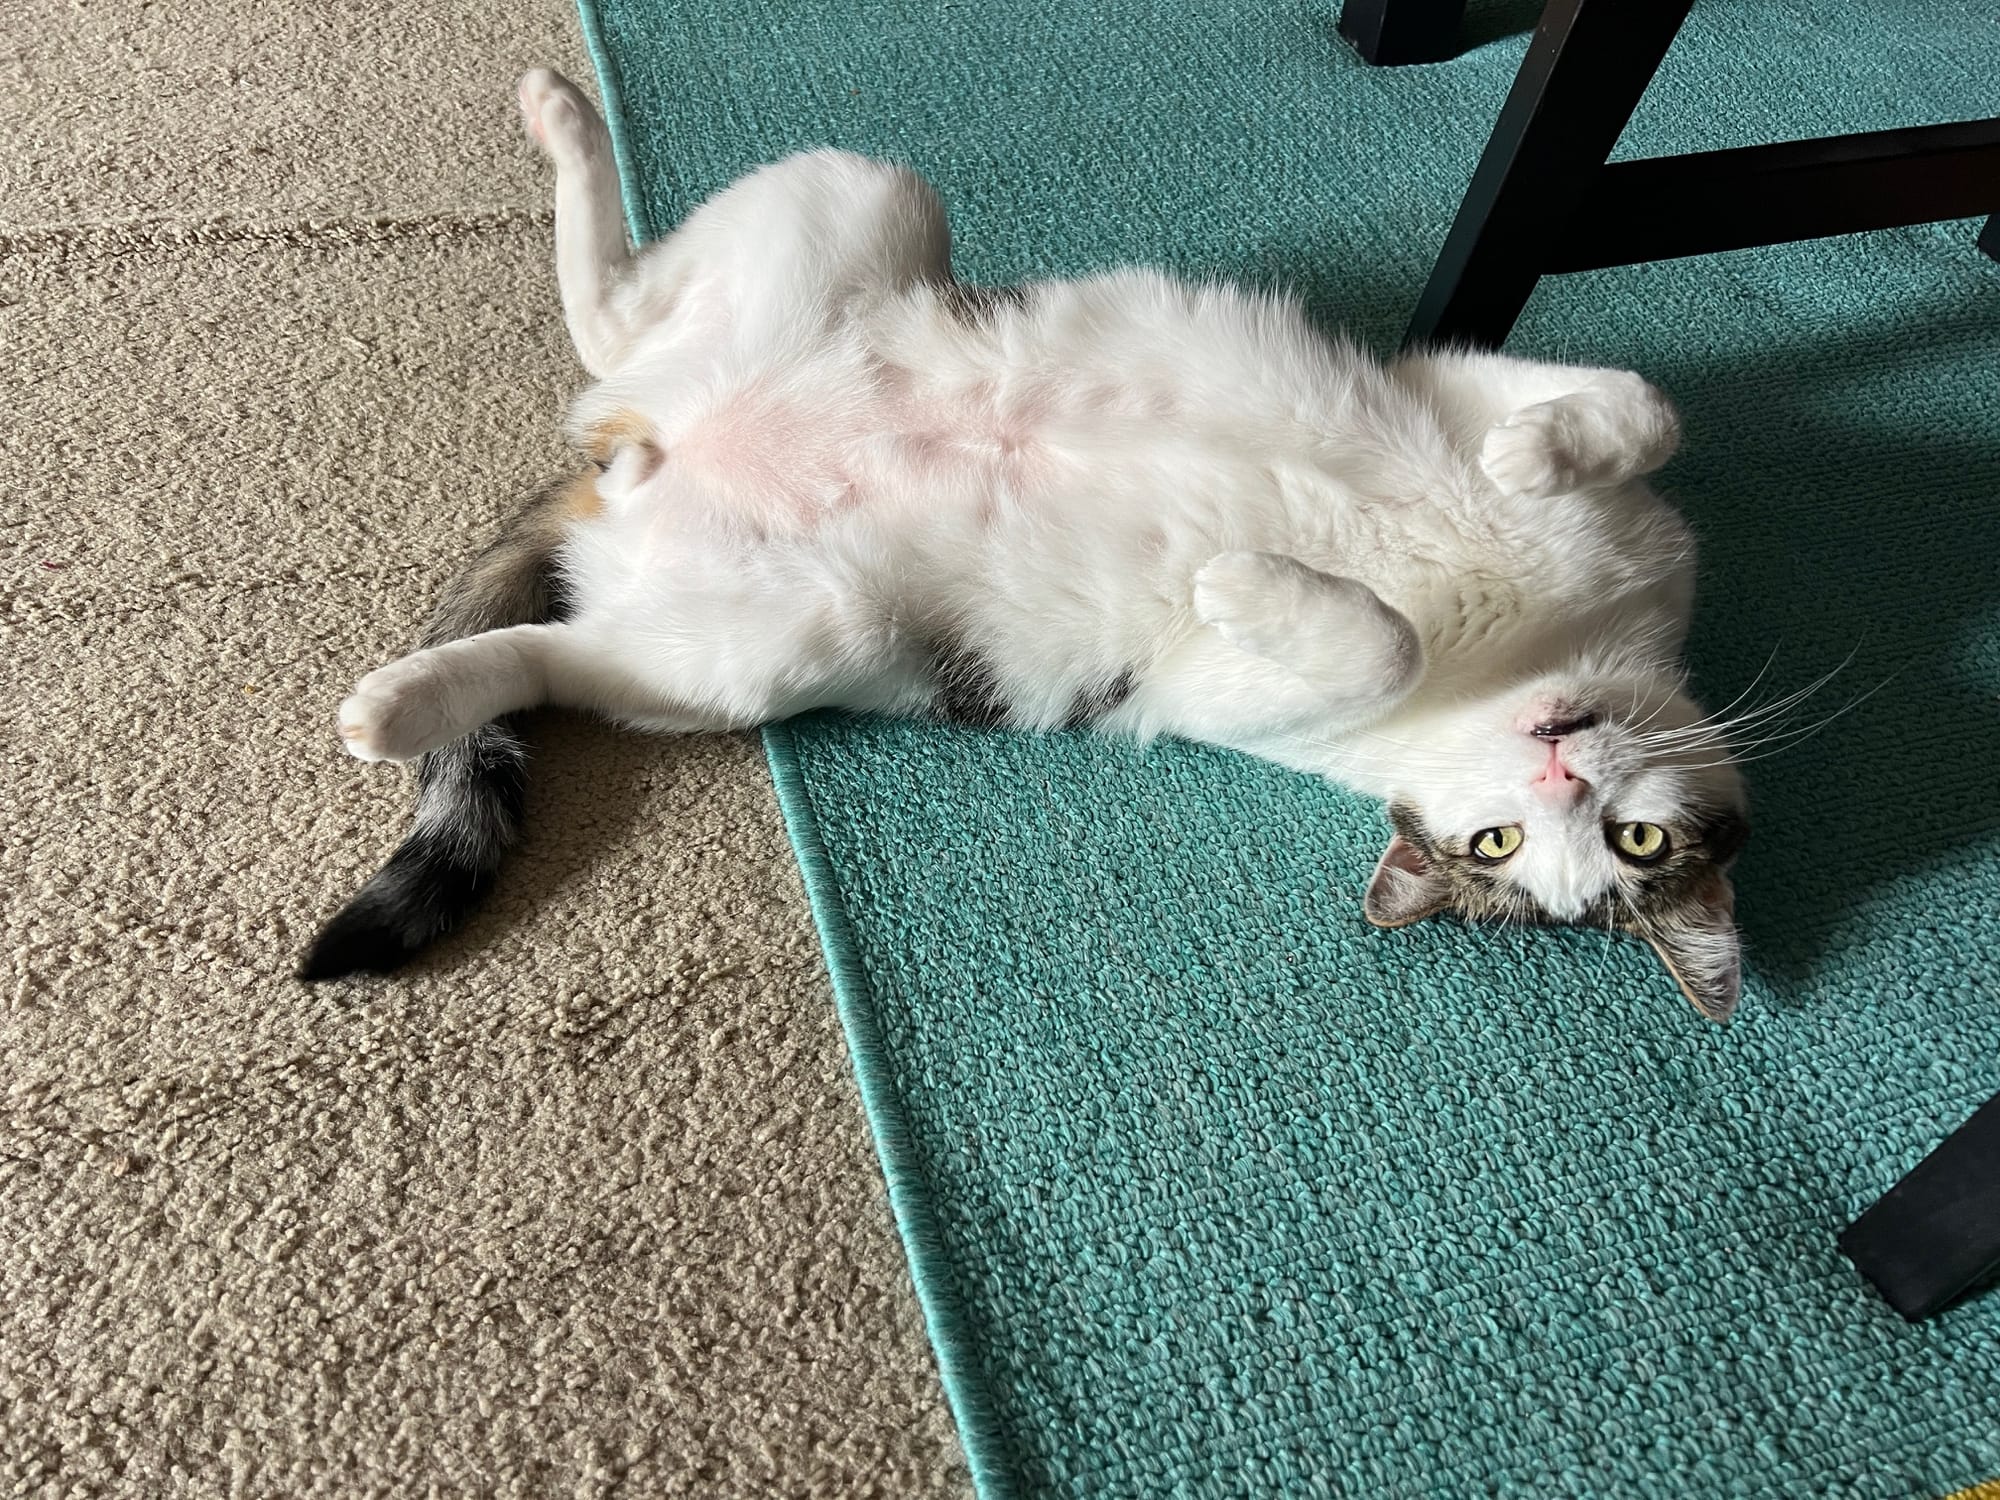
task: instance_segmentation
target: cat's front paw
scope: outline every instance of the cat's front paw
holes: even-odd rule
[[[1574,435],[1570,430],[1570,415],[1560,402],[1550,402],[1517,411],[1504,423],[1491,428],[1486,435],[1480,457],[1482,469],[1502,494],[1536,498],[1550,497],[1575,489],[1586,476],[1574,450]]]
[[[419,652],[367,674],[338,708],[338,730],[347,752],[364,761],[409,761],[456,737],[449,729],[444,700],[444,685]]]
[[[556,160],[588,153],[596,144],[604,129],[589,101],[572,83],[550,69],[532,69],[521,77],[516,91],[524,122],[531,136]]]

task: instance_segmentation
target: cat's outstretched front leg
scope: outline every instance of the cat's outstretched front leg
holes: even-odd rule
[[[408,761],[452,742],[504,714],[544,705],[583,708],[669,732],[700,732],[742,727],[748,722],[712,710],[671,702],[579,639],[573,626],[558,624],[502,628],[412,653],[366,675],[339,707],[339,733],[350,753],[365,761]]]
[[[1187,646],[1174,673],[1180,700],[1177,733],[1229,743],[1249,732],[1283,731],[1298,726],[1366,722],[1380,716],[1416,686],[1424,667],[1421,645],[1411,622],[1358,580],[1323,573],[1288,555],[1237,550],[1216,556],[1196,574],[1193,588],[1195,616],[1204,628]]]

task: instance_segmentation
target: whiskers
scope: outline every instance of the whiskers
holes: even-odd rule
[[[1658,676],[1632,682],[1629,701],[1614,699],[1608,726],[1616,736],[1599,766],[1612,781],[1643,762],[1686,773],[1732,764],[1741,765],[1781,754],[1822,733],[1881,693],[1901,674],[1902,667],[1822,713],[1828,689],[1850,672],[1866,647],[1865,637],[1834,665],[1796,688],[1778,691],[1772,679],[1785,642],[1775,644],[1750,680],[1721,708],[1680,725],[1662,721],[1672,714],[1689,710],[1685,697],[1664,687]],[[1280,758],[1293,758],[1327,774],[1394,779],[1405,776],[1479,779],[1495,774],[1494,745],[1506,735],[1445,733],[1431,738],[1424,725],[1397,724],[1393,733],[1369,725],[1323,730],[1270,731],[1259,737]]]
[[[1634,739],[1649,756],[1720,749],[1726,752],[1708,760],[1674,763],[1677,770],[1701,770],[1728,763],[1745,764],[1778,755],[1815,736],[1886,688],[1904,670],[1900,667],[1832,712],[1801,724],[1795,717],[1800,709],[1851,666],[1863,647],[1858,642],[1840,662],[1802,687],[1750,705],[1740,713],[1734,710],[1752,695],[1769,672],[1777,656],[1777,646],[1749,685],[1726,707],[1691,724],[1667,730],[1639,730]]]

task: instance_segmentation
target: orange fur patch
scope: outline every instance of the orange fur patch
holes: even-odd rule
[[[603,512],[603,500],[598,491],[595,473],[585,473],[572,480],[561,489],[558,501],[561,511],[566,517],[576,520],[590,519]]]
[[[658,449],[658,436],[649,422],[633,409],[622,409],[591,428],[585,443],[586,450],[598,464],[608,464],[619,448],[629,444]]]

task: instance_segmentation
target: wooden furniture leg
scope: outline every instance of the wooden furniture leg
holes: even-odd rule
[[[1961,1296],[1985,1285],[2000,1269],[2000,1096],[1994,1097],[1841,1234],[1838,1247],[1908,1321],[1918,1321],[1939,1312]]]

